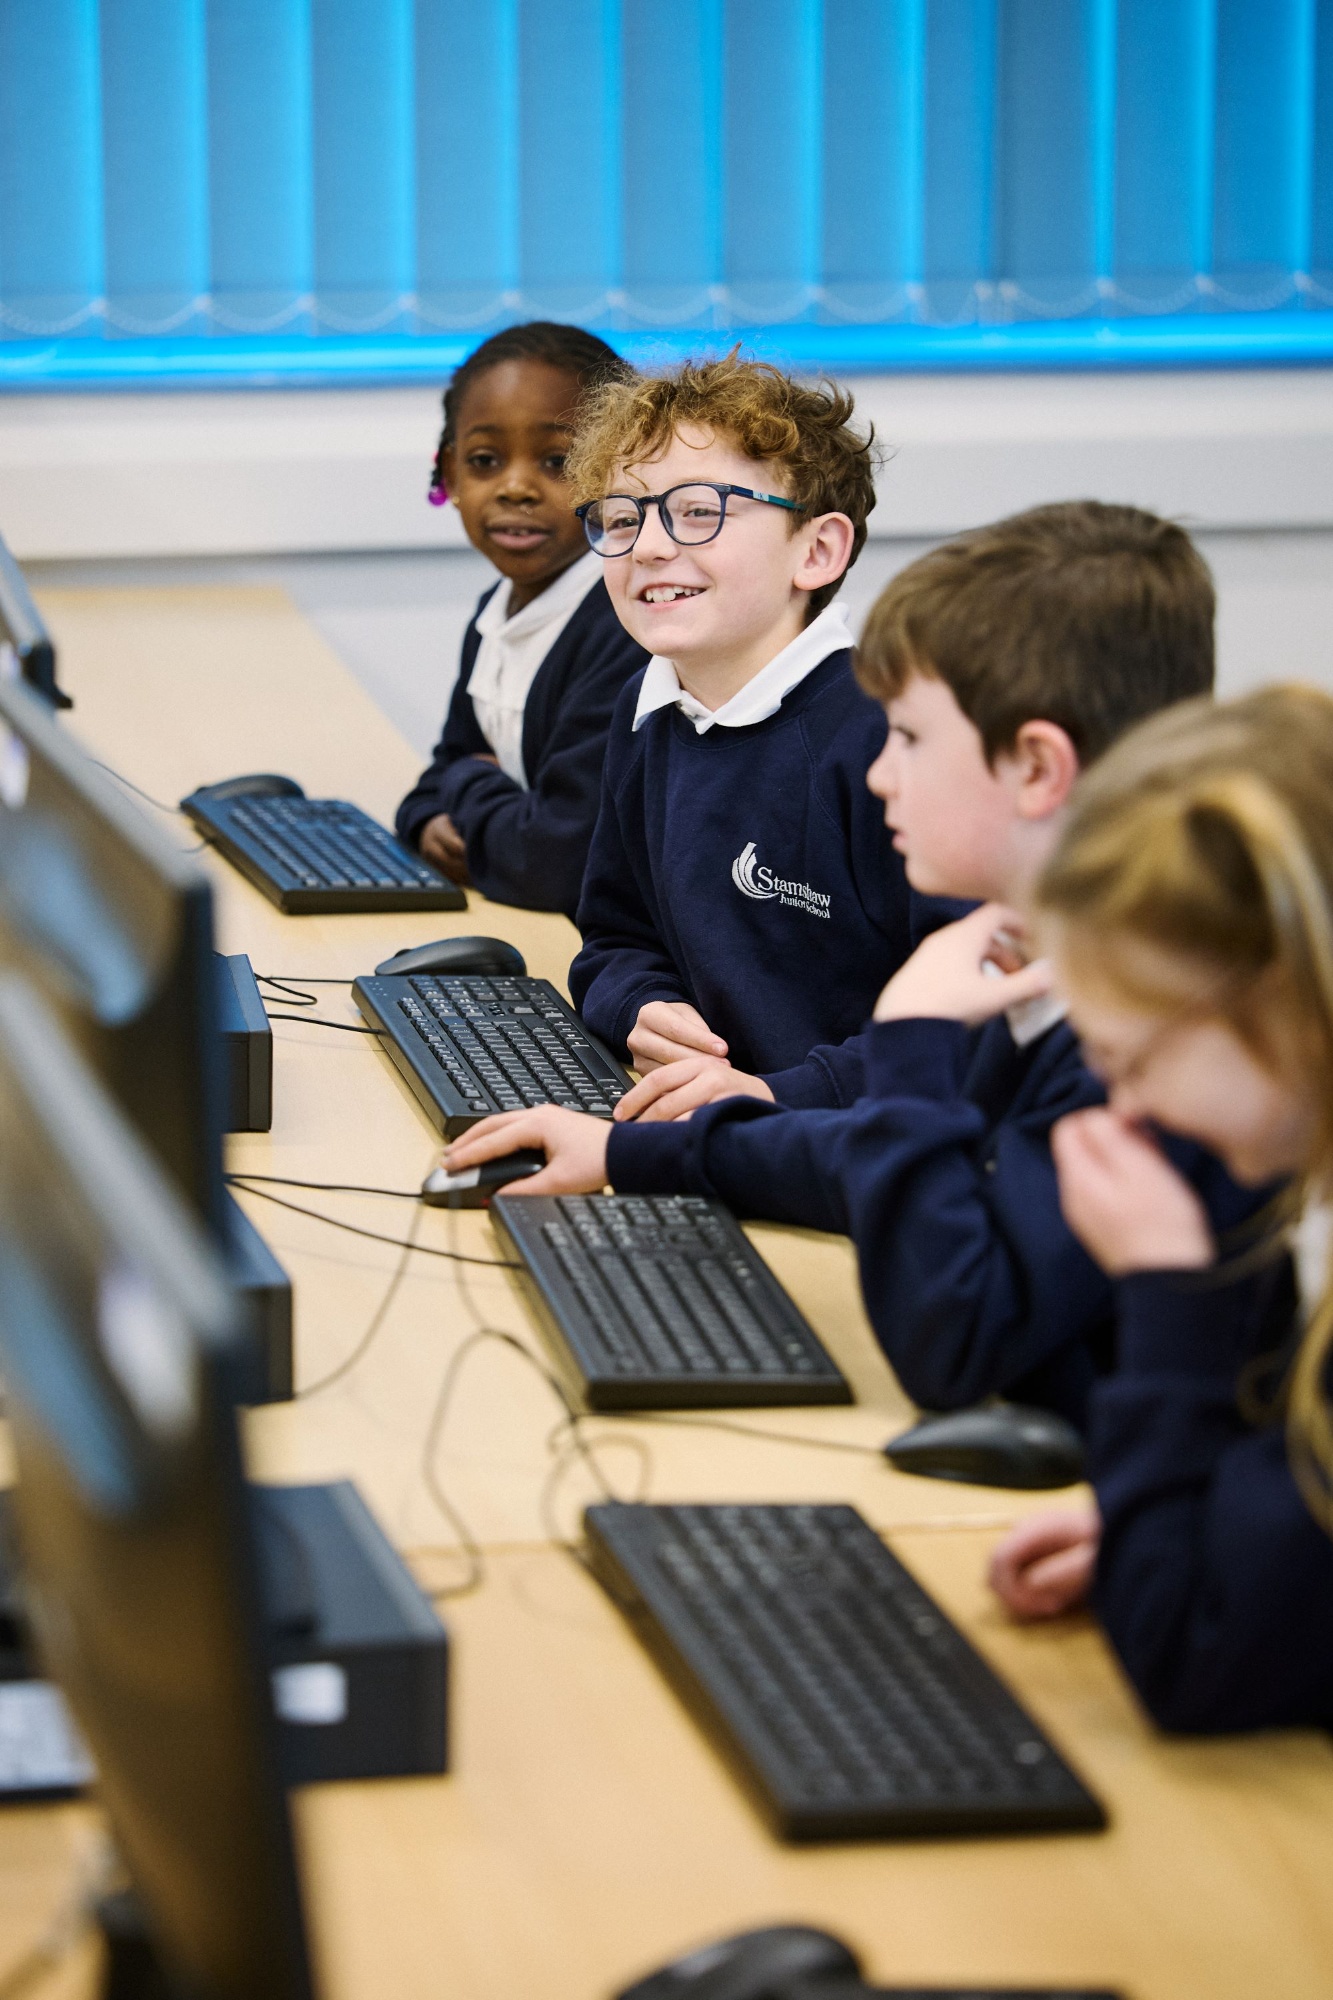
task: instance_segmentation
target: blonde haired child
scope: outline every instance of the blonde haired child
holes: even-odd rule
[[[1301,1209],[1327,1203],[1333,1171],[1333,699],[1289,685],[1219,707],[1191,702],[1133,731],[1089,776],[1038,892],[1045,936],[1088,1057],[1107,1083],[1109,1106],[1071,1115],[1052,1134],[1063,1210],[1076,1234],[1118,1285],[1118,1370],[1092,1394],[1090,1464],[1101,1524],[1070,1515],[1027,1523],[997,1552],[991,1580],[1018,1615],[1047,1616],[1080,1600],[1087,1589],[1146,1707],[1164,1727],[1198,1731],[1333,1723],[1333,1431],[1326,1378],[1333,1335],[1333,1285],[1326,1273],[1302,1322],[1283,1234]],[[1192,1136],[1217,1152],[1243,1184],[1274,1187],[1266,1242],[1217,1243],[1197,1196],[1160,1153],[1153,1127]]]

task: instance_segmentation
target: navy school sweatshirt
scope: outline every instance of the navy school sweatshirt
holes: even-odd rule
[[[599,804],[606,739],[613,708],[627,678],[644,666],[647,656],[618,620],[603,582],[596,583],[562,628],[533,680],[524,709],[522,745],[527,791],[494,765],[477,760],[491,749],[478,723],[467,689],[481,643],[474,618],[463,639],[460,669],[442,735],[429,767],[399,807],[396,824],[400,838],[415,847],[427,820],[448,812],[466,843],[469,873],[482,893],[499,902],[574,915]],[[493,593],[487,591],[478,602],[477,613]]]
[[[650,1000],[687,1000],[728,1043],[733,1065],[758,1074],[800,1065],[816,1044],[842,1042],[862,1026],[880,989],[912,949],[913,905],[901,862],[864,778],[886,735],[883,710],[860,691],[852,675],[850,650],[842,649],[815,667],[765,720],[739,728],[714,727],[701,736],[676,707],[661,708],[633,732],[639,677],[625,687],[611,722],[602,802],[577,918],[584,942],[569,974],[570,994],[590,1028],[623,1054],[640,1008]]]
[[[704,1107],[685,1122],[614,1125],[608,1147],[607,1172],[617,1191],[701,1193],[718,1197],[737,1213],[848,1234],[856,1247],[866,1313],[890,1363],[913,1401],[932,1410],[964,1407],[994,1393],[1055,1409],[1082,1426],[1094,1384],[1110,1365],[1114,1330],[1114,1289],[1062,1220],[1049,1137],[1051,1125],[1067,1113],[1105,1100],[1102,1088],[1083,1063],[1074,1034],[1063,1022],[1021,1048],[1002,1016],[976,1030],[936,1018],[876,1023],[865,1036],[867,1096],[847,1111],[790,1110],[742,1096]],[[1172,1151],[1203,1196],[1219,1228],[1230,1228],[1255,1206],[1208,1155],[1173,1143]]]
[[[1115,1374],[1096,1388],[1091,1402],[1090,1470],[1105,1525],[1093,1600],[1123,1665],[1150,1714],[1165,1729],[1208,1733],[1278,1726],[1333,1726],[1333,1544],[1306,1508],[1288,1462],[1284,1427],[1276,1415],[1264,1423],[1242,1414],[1236,1383],[1246,1363],[1279,1353],[1294,1333],[1297,1309],[1290,1262],[1284,1257],[1254,1280],[1228,1286],[1170,1273],[1140,1273],[1118,1285],[1118,1364]]]

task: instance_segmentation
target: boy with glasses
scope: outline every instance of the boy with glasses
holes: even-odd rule
[[[883,713],[854,683],[850,632],[833,597],[864,543],[874,496],[872,442],[851,427],[852,399],[828,387],[812,388],[734,354],[661,378],[604,384],[585,410],[566,469],[619,619],[653,658],[625,689],[612,719],[599,816],[577,916],[585,944],[570,971],[571,994],[590,1027],[644,1070],[703,1053],[764,1077],[776,1096],[816,1044],[840,1043],[862,1024],[877,992],[910,951],[912,903],[900,860],[863,781],[884,736]]]
[[[718,1196],[739,1214],[848,1234],[856,1244],[866,1313],[905,1390],[926,1408],[956,1408],[997,1393],[1053,1408],[1081,1424],[1093,1382],[1112,1362],[1114,1290],[1062,1219],[1049,1133],[1059,1118],[1103,1100],[1025,924],[1034,883],[1058,840],[1080,772],[1141,718],[1212,688],[1214,593],[1207,567],[1181,528],[1135,508],[1086,502],[1050,505],[956,538],[900,571],[872,609],[858,646],[859,677],[887,714],[888,737],[862,779],[884,814],[919,894],[982,899],[982,907],[931,935],[882,990],[860,1043],[865,1092],[851,1108],[791,1110],[734,1093],[677,1121],[611,1123],[551,1106],[483,1121],[448,1150],[453,1172],[526,1146],[544,1149],[548,1166],[514,1191],[542,1195],[615,1187],[621,1193],[677,1192]],[[1174,1157],[1204,1198],[1218,1237],[1271,1197],[1239,1191],[1210,1156],[1176,1147]]]

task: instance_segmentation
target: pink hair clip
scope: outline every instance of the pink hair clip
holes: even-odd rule
[[[448,489],[437,480],[431,486],[428,493],[429,504],[436,507],[446,504],[449,498]]]

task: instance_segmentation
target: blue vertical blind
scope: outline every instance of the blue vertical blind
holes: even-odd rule
[[[0,0],[0,337],[476,334],[519,316],[569,317],[612,330],[781,326],[991,327],[1025,321],[1333,308],[1333,0]]]

